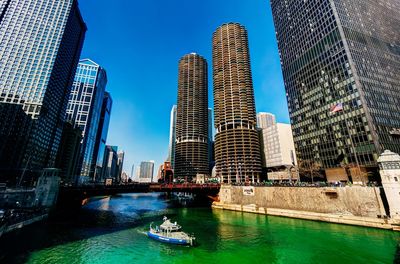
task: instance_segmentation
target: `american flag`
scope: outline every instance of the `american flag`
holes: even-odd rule
[[[335,113],[335,112],[339,112],[343,110],[343,103],[337,103],[337,104],[331,107],[330,112]]]

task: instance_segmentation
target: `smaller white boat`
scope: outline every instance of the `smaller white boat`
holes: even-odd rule
[[[152,227],[152,224],[150,224],[150,229],[147,233],[148,237],[161,242],[166,243],[180,245],[188,245],[193,246],[195,238],[193,235],[189,235],[182,231],[181,230],[181,226],[177,224],[177,222],[172,223],[168,218],[164,216],[163,221],[164,221],[160,226]]]

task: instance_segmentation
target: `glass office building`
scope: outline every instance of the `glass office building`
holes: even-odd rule
[[[96,139],[100,121],[104,95],[107,82],[107,78],[106,71],[96,63],[89,59],[81,59],[78,65],[67,109],[67,120],[72,122],[82,130],[83,136],[81,152],[80,164],[77,169],[80,170],[80,176],[85,178],[81,178],[81,180],[88,180],[90,175],[94,174],[92,165],[93,161]]]
[[[79,165],[81,155],[81,151],[82,131],[79,127],[77,127],[71,122],[65,122],[64,125],[63,132],[60,143],[56,163],[56,168],[60,169],[60,173],[59,175],[64,183],[76,183],[79,178],[80,170],[78,173],[77,169]]]
[[[195,53],[191,53],[182,57],[179,62],[178,91],[176,126],[176,136],[174,172],[175,177],[189,181],[195,178],[197,174],[207,175],[209,170],[208,155],[208,89],[207,62],[203,57]]]
[[[297,155],[300,160],[315,160],[320,162],[324,168],[338,167],[343,157],[345,163],[358,163],[366,167],[375,167],[378,156],[385,148],[400,153],[400,138],[396,133],[400,127],[400,33],[400,2],[396,0],[335,0],[301,1],[270,0],[274,19],[291,122]],[[343,110],[332,114],[332,106],[343,105]]]
[[[33,121],[31,117],[24,112],[22,104],[0,103],[0,182],[8,183],[10,185],[14,185],[17,181],[16,177],[12,177],[14,172],[21,164],[26,150],[27,144],[29,141],[29,135],[25,131],[30,131]]]
[[[106,145],[104,154],[104,158],[102,168],[102,177],[101,177],[103,180],[108,179],[113,179],[113,183],[116,183],[118,180],[118,148],[119,147],[115,146]]]
[[[229,23],[221,26],[214,32],[212,41],[213,57],[214,104],[214,121],[216,130],[215,143],[215,154],[216,170],[217,176],[221,177],[224,183],[236,183],[248,181],[255,182],[260,180],[261,164],[260,143],[257,130],[254,95],[250,64],[250,57],[249,53],[247,31],[243,26],[237,23]]]
[[[96,181],[101,181],[105,180],[102,177],[103,173],[102,172],[107,139],[110,120],[111,116],[112,104],[113,102],[110,94],[106,91],[103,98],[101,114],[99,125],[97,132],[95,147],[94,146],[91,172],[94,172],[94,176],[90,175],[89,177],[94,179]]]
[[[26,168],[27,172],[40,173],[41,169],[54,166],[62,131],[66,108],[76,68],[79,58],[86,30],[86,26],[82,18],[76,1],[72,0],[57,1],[41,0],[1,0],[0,5],[0,103],[9,103],[23,105],[23,109],[34,121],[33,128],[25,132],[30,135],[23,161],[15,168]]]

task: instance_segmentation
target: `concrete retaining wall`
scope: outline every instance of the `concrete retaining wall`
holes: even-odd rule
[[[377,217],[377,215],[386,215],[380,196],[380,188],[368,187],[352,187],[330,188],[306,187],[254,187],[254,195],[243,195],[243,188],[249,187],[233,186],[221,186],[219,195],[221,203],[244,205],[254,204],[260,207],[269,208],[274,208],[322,213],[347,214],[357,216]]]
[[[213,208],[247,212],[312,220],[363,226],[388,229],[398,229],[400,223],[394,222],[390,220],[377,217],[386,215],[380,194],[382,190],[376,187],[362,187],[358,186],[350,187],[329,188],[307,187],[253,187],[231,186],[226,185],[221,187],[219,195],[220,201],[213,204]]]

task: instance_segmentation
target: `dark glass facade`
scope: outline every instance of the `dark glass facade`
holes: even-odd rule
[[[29,134],[26,134],[26,131],[30,131],[33,121],[31,117],[24,112],[22,104],[6,103],[0,103],[0,182],[5,182],[11,185],[17,184],[17,180],[15,176],[21,167],[29,138]]]
[[[118,158],[117,165],[118,169],[117,178],[117,182],[121,182],[122,181],[123,167],[125,155],[125,153],[124,151],[120,151],[117,153]]]
[[[71,122],[65,122],[62,135],[57,157],[56,163],[56,167],[61,170],[60,176],[62,181],[66,183],[70,183],[75,184],[79,178],[80,171],[77,171],[78,166],[80,161],[81,154],[81,150],[82,130]]]
[[[91,171],[94,171],[94,175],[89,177],[97,181],[103,181],[102,175],[102,171],[106,146],[107,139],[110,120],[111,116],[112,104],[113,102],[111,96],[108,92],[105,92],[102,104],[101,115],[96,137],[96,141],[95,146],[93,151],[92,166]]]
[[[32,128],[25,132],[30,136],[20,170],[27,170],[27,174],[39,174],[44,167],[54,167],[62,132],[66,108],[73,79],[81,51],[86,29],[76,1],[70,0],[63,1],[29,0],[24,1],[16,0],[2,1],[0,9],[0,102],[11,102],[23,105],[23,109],[33,120]]]
[[[91,175],[94,175],[94,171],[92,171],[93,157],[97,134],[99,127],[105,89],[107,82],[107,76],[105,70],[96,63],[89,59],[84,59],[79,62],[75,77],[67,109],[67,120],[73,123],[82,130],[83,136],[80,161],[78,168],[79,174],[81,176],[80,181],[85,181],[89,180]]]
[[[176,178],[185,179],[190,182],[197,174],[208,174],[209,169],[208,158],[208,90],[207,63],[205,59],[197,54],[192,53],[182,57],[179,62],[178,91],[177,116],[176,121],[176,137],[175,156],[174,173]]]
[[[257,130],[256,129],[256,117],[253,86],[251,73],[247,31],[242,25],[235,23],[229,23],[223,25],[216,30],[213,35],[213,70],[214,92],[214,113],[216,133],[215,140],[215,154],[216,170],[217,176],[221,177],[224,183],[236,183],[248,181],[258,182],[261,171],[261,163],[260,144]]]
[[[354,164],[358,160],[361,165],[375,167],[378,156],[385,148],[400,153],[400,138],[391,135],[391,130],[400,128],[400,114],[399,110],[400,96],[400,19],[400,2],[396,0],[345,0],[295,1],[271,0],[272,8],[280,54],[290,116],[297,155],[300,160],[317,160],[326,168],[338,167],[340,153],[345,155],[344,162]],[[339,103],[343,103],[343,111],[335,113],[330,112],[331,107]]]
[[[116,182],[118,179],[118,147],[116,146],[112,146],[106,145],[104,154],[104,158],[102,168],[102,179],[113,179],[113,182]]]

